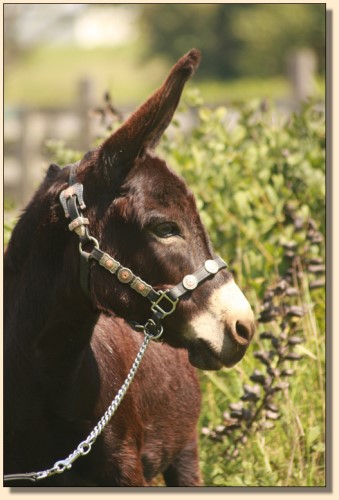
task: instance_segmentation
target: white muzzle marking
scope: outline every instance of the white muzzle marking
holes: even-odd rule
[[[184,333],[186,339],[196,342],[198,340],[202,341],[207,344],[215,356],[226,365],[231,364],[231,358],[237,352],[239,353],[240,347],[244,351],[250,340],[250,336],[247,340],[239,337],[237,333],[237,322],[254,325],[254,318],[252,310],[246,298],[239,288],[232,279],[231,281],[214,291],[208,301],[205,310],[193,318],[188,325]]]

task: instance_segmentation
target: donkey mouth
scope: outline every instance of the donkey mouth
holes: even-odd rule
[[[206,370],[218,370],[224,366],[224,364],[219,357],[211,348],[208,343],[199,339],[199,341],[193,344],[188,348],[189,360],[192,365],[199,369]]]
[[[197,342],[188,347],[189,360],[192,365],[199,369],[206,370],[218,370],[225,366],[229,368],[237,364],[241,360],[245,353],[246,349],[242,349],[225,356],[218,353],[212,348],[206,340],[199,339]]]

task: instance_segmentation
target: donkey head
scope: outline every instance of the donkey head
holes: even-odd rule
[[[182,179],[154,154],[154,150],[161,136],[170,122],[178,103],[185,83],[196,68],[200,59],[199,51],[193,49],[178,61],[161,87],[115,132],[97,149],[87,153],[80,163],[77,172],[77,180],[84,185],[84,195],[91,234],[99,240],[101,249],[108,253],[156,289],[166,290],[181,281],[184,276],[197,270],[208,259],[214,258],[210,242],[198,214],[194,198]],[[164,339],[173,346],[188,348],[191,364],[204,369],[217,369],[224,365],[231,366],[242,358],[254,332],[253,314],[247,300],[234,282],[229,271],[223,270],[183,298],[180,302],[175,313],[164,321]],[[121,283],[96,263],[92,261],[90,275],[90,289],[92,305],[103,312],[117,314],[125,319],[143,321],[150,317],[148,301]]]

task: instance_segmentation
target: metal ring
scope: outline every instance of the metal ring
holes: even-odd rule
[[[160,338],[163,333],[163,327],[161,324],[157,326],[153,319],[149,319],[145,325],[144,328],[144,334],[151,338],[151,340],[156,340]],[[152,323],[152,326],[156,327],[159,333],[155,334],[150,333],[149,328],[149,324]]]
[[[87,259],[89,258],[90,254],[82,249],[82,243],[80,240],[79,247],[79,251],[81,255]],[[99,248],[99,243],[97,239],[90,235],[88,239],[94,243],[94,247],[97,248]]]

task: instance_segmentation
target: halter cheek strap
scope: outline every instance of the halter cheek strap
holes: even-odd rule
[[[89,298],[89,260],[93,260],[112,274],[116,276],[121,283],[128,284],[131,288],[151,302],[152,316],[145,325],[136,326],[151,334],[154,338],[158,338],[162,333],[161,321],[165,317],[173,313],[180,298],[187,293],[192,291],[203,282],[228,266],[221,257],[207,260],[196,272],[186,275],[180,283],[168,290],[164,291],[155,289],[133,273],[129,268],[123,266],[114,258],[100,249],[98,241],[88,233],[89,220],[83,216],[81,210],[86,208],[83,199],[83,185],[76,182],[76,170],[78,163],[70,166],[69,187],[62,191],[60,195],[60,201],[63,207],[66,218],[70,219],[69,229],[77,234],[80,240],[79,248],[80,252],[80,284],[85,294]],[[84,251],[83,246],[87,243],[91,243],[94,247],[90,252]]]

